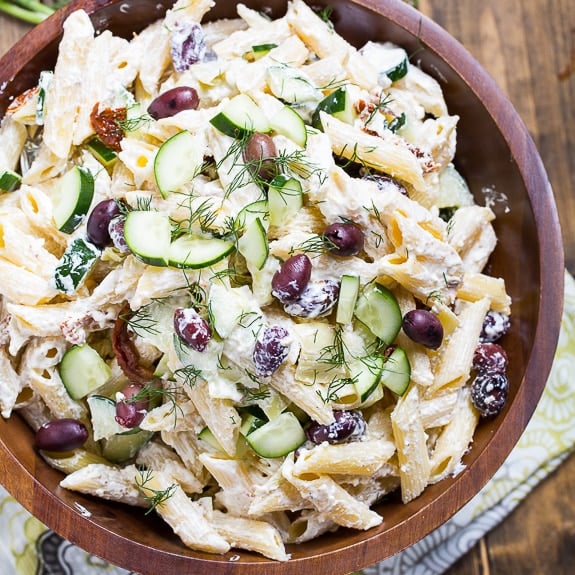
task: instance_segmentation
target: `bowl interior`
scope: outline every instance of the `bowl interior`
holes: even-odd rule
[[[160,519],[121,505],[114,505],[58,488],[61,474],[46,466],[32,448],[33,435],[24,422],[16,417],[0,423],[0,480],[31,512],[62,535],[99,556],[146,575],[163,571],[253,574],[296,574],[304,569],[319,575],[345,573],[379,561],[415,542],[450,517],[493,475],[520,436],[541,394],[550,367],[560,322],[563,272],[563,259],[557,216],[545,172],[528,133],[507,100],[473,58],[443,30],[399,0],[388,1],[368,0],[314,0],[314,5],[331,5],[336,29],[357,47],[367,40],[391,40],[405,47],[415,62],[441,82],[450,112],[460,116],[456,164],[482,205],[487,195],[498,200],[493,203],[499,244],[489,264],[492,274],[504,277],[513,301],[512,329],[503,342],[510,359],[510,397],[504,413],[492,421],[484,421],[477,430],[473,447],[464,460],[466,469],[456,477],[427,488],[419,498],[404,506],[394,497],[375,508],[385,516],[382,525],[366,533],[343,530],[290,549],[292,560],[281,565],[242,551],[220,557],[187,550]],[[107,28],[126,38],[160,16],[171,3],[167,0],[89,0],[72,4],[33,31],[0,62],[0,117],[13,97],[36,83],[40,71],[54,65],[62,22],[71,9],[81,6],[91,14],[97,29]],[[270,8],[274,16],[285,12],[285,0],[246,0],[246,5],[259,9]],[[219,1],[210,18],[233,17],[235,3]]]

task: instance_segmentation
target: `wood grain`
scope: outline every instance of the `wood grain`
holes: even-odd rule
[[[499,0],[421,0],[419,8],[454,35],[479,61],[507,94],[530,131],[544,161],[557,201],[564,239],[566,267],[575,274],[575,129],[575,14],[573,0]],[[573,573],[575,555],[575,454],[538,487],[503,523],[480,542],[471,552],[448,571],[448,575],[488,575],[492,574],[527,575],[565,575]]]
[[[459,39],[488,71],[507,94],[523,119],[538,146],[556,195],[564,237],[567,268],[575,274],[575,129],[575,13],[572,0],[458,0],[420,0],[419,8]],[[575,478],[575,456],[572,456],[560,469],[535,489],[519,508],[464,558],[448,571],[449,575],[509,574],[513,575],[572,574],[575,561]],[[4,53],[29,27],[0,16],[0,54]]]

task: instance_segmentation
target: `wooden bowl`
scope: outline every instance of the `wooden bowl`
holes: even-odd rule
[[[332,5],[334,25],[343,36],[358,46],[368,39],[392,41],[404,46],[426,70],[440,81],[451,113],[460,115],[456,164],[479,199],[486,188],[505,194],[507,202],[494,204],[499,243],[490,263],[493,274],[502,276],[513,299],[512,329],[503,342],[510,358],[510,396],[504,412],[497,418],[481,423],[461,474],[428,488],[421,496],[405,506],[395,499],[376,507],[384,517],[382,525],[363,533],[344,529],[290,549],[292,560],[279,564],[243,551],[221,556],[189,551],[163,522],[152,515],[144,517],[141,511],[63,490],[58,485],[63,475],[47,466],[33,449],[33,432],[17,417],[0,421],[0,481],[35,516],[73,543],[120,566],[148,575],[165,572],[247,575],[343,574],[376,563],[409,546],[447,520],[481,489],[502,463],[519,438],[535,408],[544,387],[553,358],[560,325],[563,289],[563,253],[557,214],[546,173],[529,134],[507,99],[477,62],[442,29],[400,0],[313,0],[315,5]],[[88,0],[73,3],[34,29],[0,61],[0,117],[13,97],[36,83],[40,71],[53,66],[63,20],[72,9],[82,7],[90,14],[96,27],[127,37],[163,15],[170,0]],[[280,0],[244,0],[247,5],[257,8],[270,7],[275,15],[281,15],[287,2]],[[210,17],[234,16],[235,2],[219,0]]]

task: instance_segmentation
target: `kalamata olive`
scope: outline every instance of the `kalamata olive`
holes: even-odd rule
[[[403,318],[402,325],[404,331],[408,337],[417,343],[419,343],[431,349],[438,349],[442,343],[443,337],[443,327],[436,315],[431,312],[424,309],[415,309],[406,313]]]
[[[154,99],[147,108],[147,112],[156,120],[173,116],[178,113],[185,110],[196,110],[199,104],[199,97],[195,88],[188,86],[179,86],[166,91],[161,94]]]
[[[125,239],[124,232],[125,216],[121,214],[111,219],[109,225],[108,230],[112,243],[120,252],[125,253],[129,253],[130,249],[127,244]]]
[[[62,418],[49,421],[40,427],[37,431],[35,437],[35,446],[39,449],[47,451],[60,452],[69,451],[80,447],[85,443],[88,438],[88,432],[86,427],[80,420],[69,418]]]
[[[100,202],[93,208],[88,218],[86,228],[87,239],[97,247],[102,249],[111,244],[112,242],[109,231],[109,225],[112,219],[120,214],[120,209],[117,203],[114,199],[108,199]]]
[[[346,222],[344,223],[334,223],[327,226],[323,233],[323,237],[329,250],[333,253],[340,256],[353,256],[362,251],[364,244],[364,233],[355,223]]]
[[[362,413],[356,410],[352,411],[334,411],[335,422],[327,425],[322,425],[314,422],[306,428],[305,432],[308,440],[316,444],[327,442],[331,444],[354,440],[359,438],[365,433],[366,427],[366,423]]]
[[[272,294],[282,303],[287,303],[298,298],[306,287],[311,277],[312,266],[310,258],[304,254],[296,254],[283,262],[272,278]]]
[[[192,65],[202,60],[206,52],[205,36],[202,28],[199,23],[194,22],[192,23],[178,23],[171,29],[170,44],[170,49],[174,68],[179,72],[184,72]]]
[[[471,387],[471,397],[473,405],[475,406],[483,417],[491,417],[500,413],[504,406],[508,395],[509,387],[509,383],[505,374],[501,373],[481,373],[480,371],[473,381]]]
[[[146,415],[149,405],[148,399],[142,396],[143,386],[136,384],[129,384],[122,389],[117,395],[116,402],[116,411],[115,420],[124,427],[129,428],[133,428],[138,426]]]
[[[490,310],[486,315],[484,320],[480,337],[480,342],[494,342],[500,339],[504,335],[506,334],[510,327],[510,321],[509,316],[493,310]]]
[[[339,293],[339,283],[333,280],[325,279],[326,280],[310,281],[304,290],[296,300],[289,302],[284,305],[284,311],[290,315],[296,317],[311,319],[324,316],[330,313],[334,306],[336,305]]]
[[[177,335],[189,346],[200,352],[204,351],[212,337],[212,331],[207,321],[201,317],[195,309],[191,308],[177,308],[174,313],[174,328]]]
[[[288,331],[280,325],[273,325],[265,328],[259,336],[256,341],[253,354],[253,358],[255,369],[255,374],[259,377],[267,377],[271,375],[278,369],[289,353],[290,345],[290,336]]]
[[[272,138],[264,133],[255,132],[248,138],[243,151],[243,159],[251,173],[255,176],[265,181],[271,181],[277,174],[277,165],[276,160],[277,156],[277,152],[275,144]]]
[[[473,360],[473,366],[478,372],[491,374],[494,373],[505,373],[508,361],[506,352],[499,344],[487,342],[489,343],[480,343],[475,350]]]

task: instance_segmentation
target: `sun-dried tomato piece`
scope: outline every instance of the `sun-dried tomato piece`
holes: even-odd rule
[[[128,304],[122,308],[114,326],[112,336],[112,345],[119,365],[122,370],[130,382],[135,384],[144,385],[152,380],[154,371],[151,366],[146,366],[141,363],[139,354],[129,334],[128,327],[129,318],[132,313]]]
[[[125,107],[121,108],[106,108],[102,110],[99,109],[99,104],[97,103],[92,110],[90,118],[92,126],[100,140],[108,147],[116,151],[121,151],[121,142],[124,136],[124,131],[121,126],[121,123],[126,121],[127,117],[127,110]]]

